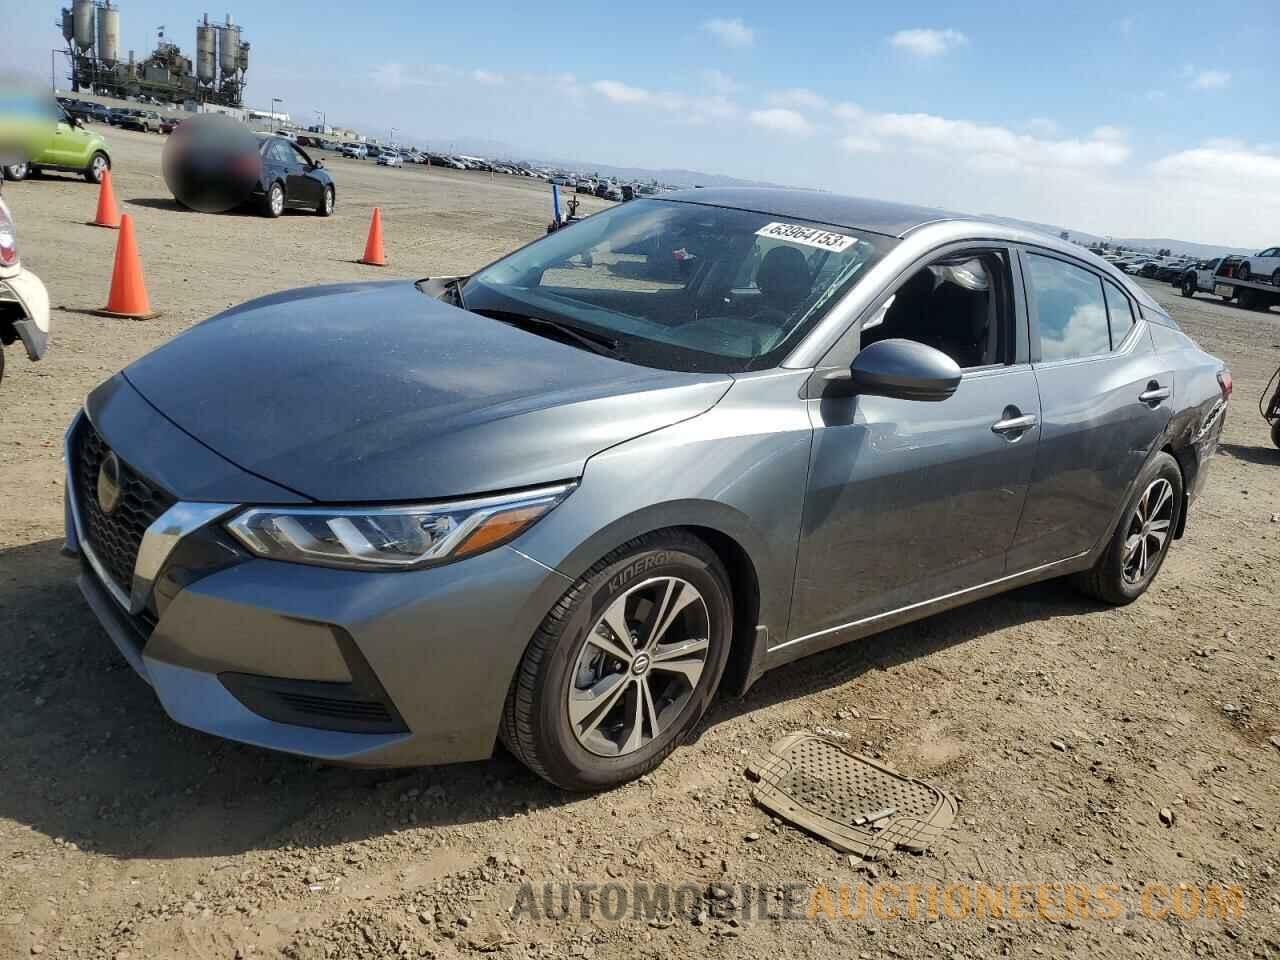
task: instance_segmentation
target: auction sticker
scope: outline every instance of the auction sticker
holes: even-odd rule
[[[840,234],[797,224],[772,222],[757,231],[755,235],[803,245],[834,252],[842,252],[856,243],[855,238]]]

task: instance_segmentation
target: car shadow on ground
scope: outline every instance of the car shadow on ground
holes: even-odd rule
[[[0,551],[0,817],[109,857],[158,859],[225,856],[294,844],[327,845],[365,840],[412,827],[455,825],[518,816],[533,809],[589,801],[553,788],[525,770],[501,748],[486,762],[407,770],[363,770],[325,765],[224,741],[179,726],[169,719],[146,684],[132,672],[86,607],[74,582],[77,564],[59,555],[60,541],[53,539]],[[888,668],[1007,626],[1090,609],[1089,604],[1065,586],[1051,583],[1028,587],[785,666],[763,677],[744,699],[719,701],[701,726],[702,731],[740,715],[854,680],[868,671]]]
[[[192,208],[180,203],[171,197],[156,197],[152,198],[133,198],[122,201],[126,205],[194,215],[213,216],[260,217],[260,214],[249,204],[243,204],[230,210],[218,213],[207,213]],[[292,211],[285,210],[286,214]]]
[[[1273,466],[1280,466],[1280,449],[1273,446],[1249,446],[1232,443],[1222,443],[1219,447],[1220,451],[1236,459],[1253,464]]]

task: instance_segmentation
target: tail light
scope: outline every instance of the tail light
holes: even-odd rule
[[[1217,374],[1217,378],[1224,402],[1229,400],[1232,394],[1233,386],[1232,374],[1228,370],[1224,369]]]
[[[10,267],[18,263],[18,254],[16,236],[16,229],[6,205],[0,200],[0,266]]]

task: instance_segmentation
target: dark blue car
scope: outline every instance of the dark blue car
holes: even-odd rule
[[[265,217],[279,217],[287,207],[313,210],[321,216],[330,216],[335,209],[336,195],[334,182],[321,161],[313,160],[300,148],[286,138],[269,134],[259,134],[259,151],[261,159],[261,170],[253,194]]]

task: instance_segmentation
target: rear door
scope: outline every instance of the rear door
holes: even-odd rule
[[[1020,257],[1031,323],[1032,361],[1039,389],[1042,421],[1034,472],[1010,557],[1010,571],[1027,569],[1088,553],[1110,531],[1134,479],[1169,423],[1174,377],[1167,358],[1155,352],[1149,330],[1136,304],[1116,282],[1081,261],[1056,251],[1022,248]]]

